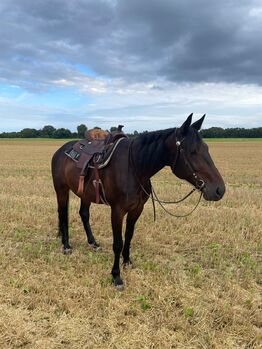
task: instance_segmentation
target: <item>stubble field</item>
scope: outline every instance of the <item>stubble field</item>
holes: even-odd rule
[[[157,206],[157,221],[153,223],[152,203],[148,202],[137,226],[132,246],[132,258],[136,268],[122,272],[125,284],[125,292],[117,292],[111,284],[110,273],[113,257],[109,207],[92,205],[91,222],[94,233],[103,250],[97,253],[92,252],[87,248],[85,234],[78,215],[79,199],[71,195],[70,208],[70,232],[73,254],[64,257],[57,235],[56,201],[50,174],[50,160],[53,153],[64,142],[51,140],[1,140],[0,177],[0,265],[1,269],[0,290],[0,348],[25,348],[58,349],[62,348],[119,349],[151,349],[187,348],[242,349],[261,348],[262,305],[261,301],[262,287],[261,275],[262,191],[262,142],[213,142],[209,144],[211,154],[226,181],[227,191],[223,199],[215,204],[202,201],[198,209],[189,217],[177,219],[168,216]],[[182,197],[191,187],[170,174],[169,169],[163,169],[153,180],[156,191],[162,199],[171,199]],[[172,212],[187,213],[197,200],[197,195],[187,202],[171,207]]]

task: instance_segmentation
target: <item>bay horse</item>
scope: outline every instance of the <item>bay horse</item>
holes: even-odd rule
[[[225,184],[210,155],[207,146],[202,139],[199,131],[202,125],[205,115],[197,121],[192,124],[192,113],[180,127],[145,133],[132,140],[124,139],[120,142],[107,166],[99,171],[100,178],[103,184],[107,202],[111,208],[111,222],[113,234],[113,241],[114,261],[111,273],[113,282],[117,289],[123,289],[123,283],[120,273],[119,261],[122,252],[124,266],[131,266],[130,251],[130,244],[133,236],[135,225],[151,192],[151,185],[150,178],[165,166],[170,166],[172,173],[179,178],[185,180],[202,191],[204,199],[210,201],[217,201],[223,197],[225,190]],[[70,141],[56,151],[52,159],[52,173],[54,186],[57,197],[59,225],[59,229],[65,254],[72,252],[69,242],[68,227],[68,212],[69,190],[77,194],[80,169],[76,167],[76,163],[64,154],[78,141]],[[84,193],[80,196],[81,201],[79,213],[87,236],[88,244],[95,250],[99,249],[99,245],[96,241],[89,223],[89,210],[91,203],[97,202],[93,183],[94,171],[90,170],[89,176],[85,180]],[[125,215],[127,215],[124,244],[122,237],[122,226]]]

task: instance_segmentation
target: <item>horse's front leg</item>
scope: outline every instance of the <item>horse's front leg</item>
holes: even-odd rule
[[[111,212],[111,218],[113,234],[113,244],[114,258],[114,262],[112,270],[112,275],[114,284],[118,290],[123,290],[124,286],[123,287],[123,282],[120,276],[120,272],[119,261],[123,246],[122,233],[122,227],[123,219],[125,214],[123,210],[121,208],[117,207],[112,207]]]
[[[130,245],[134,232],[135,225],[143,210],[144,205],[141,205],[134,210],[130,211],[127,216],[126,222],[125,241],[123,251],[122,253],[123,257],[123,266],[126,267],[132,267],[132,262],[130,259]]]

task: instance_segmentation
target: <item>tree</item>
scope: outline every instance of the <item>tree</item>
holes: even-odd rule
[[[87,126],[83,124],[79,124],[81,125],[77,126],[77,130],[78,136],[79,138],[83,138],[85,137],[85,133],[87,130]]]
[[[40,133],[38,130],[29,128],[22,129],[20,133],[22,138],[35,138],[39,137]]]
[[[53,136],[55,137],[53,138],[70,138],[72,135],[70,130],[69,129],[61,128],[59,129],[58,129],[54,132]]]
[[[0,134],[0,138],[19,138],[21,137],[21,133],[19,132],[4,132]]]
[[[111,133],[117,131],[117,127],[112,126],[110,129],[110,131]]]
[[[74,138],[78,138],[78,133],[76,132],[71,132],[71,137]]]
[[[52,126],[50,125],[46,125],[46,127],[45,125],[41,131],[42,138],[43,137],[49,138],[53,137],[54,133],[57,130]]]

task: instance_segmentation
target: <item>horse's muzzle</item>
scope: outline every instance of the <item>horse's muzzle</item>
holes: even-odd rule
[[[212,188],[207,185],[206,184],[202,190],[204,199],[208,201],[219,201],[224,196],[225,190],[225,185],[223,184],[220,185],[215,187],[212,186]]]

